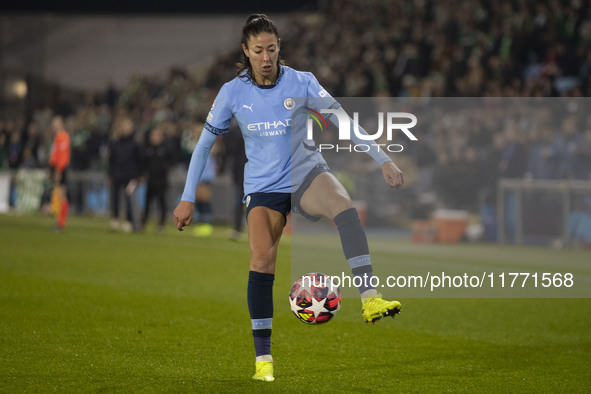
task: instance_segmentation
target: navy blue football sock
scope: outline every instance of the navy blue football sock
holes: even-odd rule
[[[256,357],[258,357],[271,354],[271,338],[270,336],[264,337],[255,337],[257,336],[253,337],[256,355]]]
[[[273,309],[273,301],[272,290],[274,279],[274,274],[255,272],[257,271],[249,271],[249,277],[247,293],[247,298],[252,326],[256,356],[270,355]]]
[[[356,209],[350,208],[337,215],[334,219],[336,225],[339,233],[344,254],[351,268],[354,278],[354,283],[359,286],[360,294],[368,290],[376,290],[370,283],[373,274],[367,238]]]

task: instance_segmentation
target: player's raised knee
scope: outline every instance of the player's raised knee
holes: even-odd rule
[[[326,206],[329,213],[329,217],[332,221],[339,214],[353,207],[352,201],[349,196],[345,194],[337,193],[330,199],[326,202]]]

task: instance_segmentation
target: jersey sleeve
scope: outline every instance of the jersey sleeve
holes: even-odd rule
[[[318,110],[325,109],[330,109],[335,110],[342,109],[341,104],[330,95],[320,84],[311,72],[308,87],[308,97],[313,98],[308,100],[308,104],[313,108]],[[377,145],[373,144],[366,153],[376,161],[380,165],[388,161],[392,161],[390,157]],[[367,141],[361,140],[355,133],[351,133],[351,141],[357,144],[363,144]],[[332,114],[325,117],[329,120],[338,128],[339,126],[338,118]],[[365,135],[368,133],[360,126],[360,132]],[[351,118],[349,117],[350,126],[352,131],[353,123]],[[312,99],[317,97],[321,99]]]
[[[218,136],[204,130],[203,130],[191,158],[187,176],[184,190],[181,199],[181,201],[195,202],[195,194],[212,148]]]
[[[228,134],[230,122],[233,116],[233,115],[229,101],[229,92],[230,88],[228,84],[223,85],[214,101],[210,110],[207,116],[207,119],[203,128],[216,135],[221,135]]]
[[[321,103],[324,108],[330,108],[332,109],[341,107],[340,103],[337,102],[320,84],[313,74],[309,73],[309,79],[307,93],[308,97],[315,98],[321,98],[321,100],[309,100],[309,103]]]

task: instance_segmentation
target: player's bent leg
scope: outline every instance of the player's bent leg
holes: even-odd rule
[[[308,188],[301,197],[300,204],[301,208],[309,215],[315,217],[322,216],[332,220],[340,213],[353,207],[350,196],[346,190],[333,174],[327,172],[323,172],[316,176]]]
[[[333,220],[337,227],[345,257],[357,282],[362,284],[359,288],[362,300],[362,316],[364,321],[374,323],[386,316],[394,316],[400,312],[401,304],[397,301],[386,301],[377,292],[371,283],[373,273],[366,234],[358,215],[357,210],[353,208],[351,200],[347,192],[337,179],[331,173],[322,173],[317,176],[303,195],[300,201],[301,208],[308,214],[314,216],[323,216]]]

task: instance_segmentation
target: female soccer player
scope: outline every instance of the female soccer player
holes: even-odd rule
[[[174,213],[175,226],[180,230],[191,223],[195,198],[195,191],[210,151],[218,135],[226,134],[232,117],[237,118],[245,143],[245,149],[248,160],[245,169],[244,188],[250,249],[250,267],[247,295],[256,355],[254,380],[274,381],[270,342],[273,312],[272,291],[278,246],[287,215],[292,208],[292,193],[294,211],[314,221],[323,216],[334,221],[338,229],[345,255],[355,276],[373,276],[366,236],[358,215],[346,190],[332,174],[318,151],[305,150],[306,160],[297,160],[301,164],[295,165],[292,159],[292,140],[290,122],[293,98],[312,97],[330,97],[311,73],[299,72],[281,64],[279,56],[280,40],[276,26],[265,14],[252,14],[247,20],[242,32],[243,62],[237,73],[237,77],[222,87],[211,108],[201,136],[192,156],[183,196]],[[373,322],[385,316],[393,316],[400,311],[400,302],[386,301],[369,285],[361,287],[362,315],[366,322]],[[403,174],[383,151],[369,151],[370,155],[380,164],[386,183],[393,188],[403,185]]]

